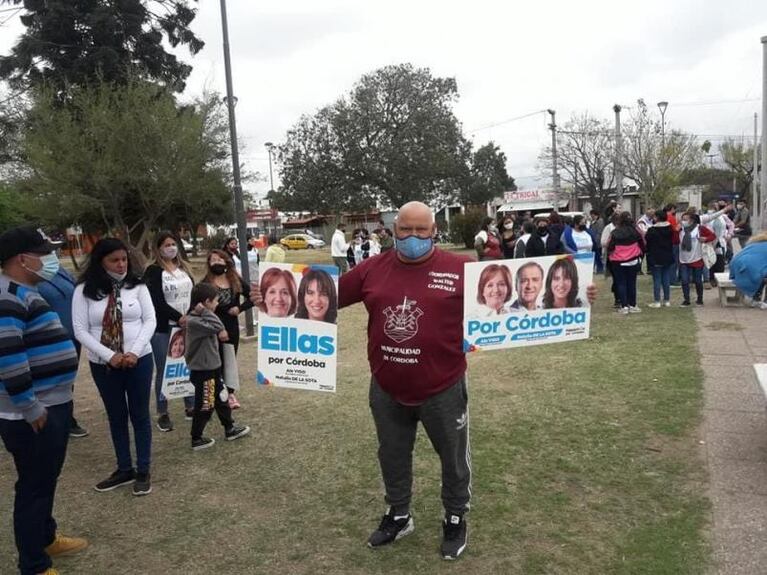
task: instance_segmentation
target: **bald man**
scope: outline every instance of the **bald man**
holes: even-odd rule
[[[434,246],[436,227],[432,210],[421,202],[410,202],[400,208],[394,228],[396,248],[365,261],[340,278],[339,297],[341,307],[363,301],[368,311],[368,357],[371,369],[370,405],[379,441],[378,455],[385,488],[385,498],[388,508],[379,526],[369,537],[368,546],[375,548],[389,544],[413,532],[414,522],[410,510],[412,490],[412,454],[418,421],[422,423],[442,463],[442,500],[445,511],[441,552],[444,559],[456,559],[466,549],[467,527],[464,515],[469,508],[471,475],[468,427],[466,361],[463,351],[463,270],[468,258],[443,251]]]

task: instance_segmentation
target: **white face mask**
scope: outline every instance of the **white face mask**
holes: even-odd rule
[[[110,277],[111,278],[116,281],[121,282],[127,277],[127,272],[120,274],[107,270],[107,273]]]
[[[175,259],[178,254],[178,250],[177,246],[167,246],[162,248],[161,248],[160,252],[162,257],[167,260]]]
[[[512,230],[514,226],[514,224],[510,222],[503,225],[506,230]]]

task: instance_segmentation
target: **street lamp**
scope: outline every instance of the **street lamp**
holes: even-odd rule
[[[665,113],[668,106],[668,101],[661,101],[657,103],[657,105],[660,111],[662,118],[662,144],[665,148]]]
[[[269,158],[269,167],[270,187],[270,191],[274,190],[273,182],[272,161],[272,152],[274,145],[272,142],[267,142],[264,144],[267,149]]]

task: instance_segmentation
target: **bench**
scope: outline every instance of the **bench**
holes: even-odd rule
[[[720,303],[722,307],[743,305],[743,295],[737,288],[727,272],[720,273],[715,273],[714,275],[719,292]]]

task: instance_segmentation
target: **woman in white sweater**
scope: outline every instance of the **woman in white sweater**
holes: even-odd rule
[[[109,421],[111,436],[117,459],[117,470],[94,487],[98,491],[107,491],[133,483],[133,495],[145,495],[151,492],[150,469],[152,432],[149,405],[153,365],[150,341],[156,326],[155,312],[148,289],[131,268],[127,246],[119,239],[105,238],[98,241],[92,250],[89,262],[79,281],[73,297],[73,326],[75,336],[87,351],[92,375],[103,401]],[[133,426],[136,454],[136,470],[132,462],[128,424],[129,418]]]

